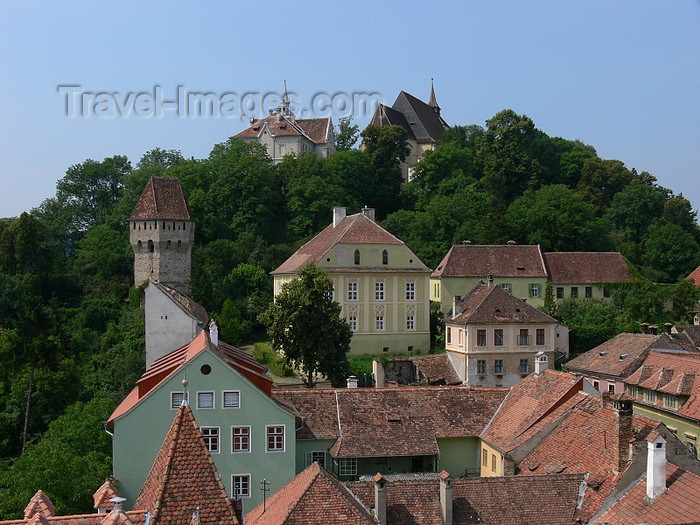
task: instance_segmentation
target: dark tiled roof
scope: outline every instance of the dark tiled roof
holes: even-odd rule
[[[317,463],[313,464],[300,473],[290,482],[269,498],[265,504],[261,504],[246,515],[245,520],[246,525],[302,525],[306,524],[341,525],[376,525],[377,521],[372,514],[343,484]]]
[[[578,490],[584,476],[580,474],[566,474],[531,477],[520,477],[462,478],[453,480],[453,525],[507,525],[531,523],[541,525],[573,525],[578,497]],[[389,481],[386,486],[387,510],[387,525],[442,525],[439,480],[435,479],[400,481]],[[367,507],[374,504],[374,482],[349,482],[347,485]]]
[[[505,388],[454,387],[361,388],[332,390],[314,389],[277,390],[273,392],[273,397],[297,412],[298,417],[304,417],[304,425],[297,432],[297,439],[338,439],[330,453],[337,457],[407,456],[438,453],[436,438],[478,436],[494,413],[507,392]]]
[[[507,453],[517,448],[548,423],[554,420],[581,400],[575,396],[582,389],[582,379],[569,374],[552,370],[546,370],[539,375],[531,374],[510,388],[509,392],[495,415],[480,436],[485,441]]]
[[[700,325],[676,325],[675,329],[678,334],[681,334],[686,337],[696,350],[700,347]]]
[[[406,130],[408,139],[416,139],[412,128],[409,124],[404,115],[399,111],[383,104],[379,104],[369,124],[373,126],[384,126],[397,125],[402,127]]]
[[[431,106],[411,95],[401,90],[392,108],[403,114],[408,123],[411,130],[417,141],[422,143],[433,142],[437,142],[442,136],[444,131],[449,127],[441,117],[437,108]]]
[[[339,243],[358,244],[381,244],[400,245],[405,244],[362,213],[358,213],[344,218],[335,228],[332,223],[321,232],[300,248],[272,273],[276,274],[283,273],[295,273],[309,262],[317,262],[330,250]],[[412,271],[429,271],[423,264],[422,269],[417,269]],[[359,268],[366,270],[368,268],[360,266]]]
[[[549,252],[544,254],[544,258],[548,271],[550,280],[555,284],[588,283],[611,283],[630,279],[630,277],[625,259],[619,252]]]
[[[290,117],[284,116],[280,118],[276,115],[272,115],[262,119],[257,119],[247,128],[234,136],[233,138],[249,139],[259,137],[262,132],[264,127],[267,127],[274,136],[304,136],[316,144],[321,144],[327,141],[328,133],[331,123],[331,118],[303,119],[295,119]]]
[[[179,179],[163,177],[152,177],[146,185],[129,219],[131,221],[162,220],[192,221],[193,217]]]
[[[414,364],[421,375],[426,378],[429,384],[434,385],[438,385],[442,384],[449,385],[460,385],[462,382],[452,366],[446,353],[413,357],[409,358]]]
[[[150,524],[189,525],[193,512],[198,511],[202,523],[218,523],[239,524],[233,506],[219,477],[213,461],[189,406],[184,404],[179,409],[134,506],[138,509],[153,509]]]
[[[535,308],[498,286],[491,286],[481,283],[473,288],[456,306],[459,313],[456,317],[446,317],[446,322],[462,324],[473,323],[483,324],[522,323],[558,323],[556,319]]]
[[[516,277],[539,277],[546,278],[547,274],[542,255],[539,245],[479,245],[464,244],[453,246],[434,271],[431,277],[465,277],[486,278],[489,274],[501,278]]]
[[[205,308],[191,298],[179,291],[175,289],[160,283],[152,283],[155,286],[169,297],[181,308],[187,313],[198,321],[201,326],[206,326],[209,320],[209,316]]]
[[[668,462],[666,470],[667,490],[650,503],[646,499],[646,474],[606,512],[595,522],[599,524],[624,525],[642,523],[650,525],[681,524],[697,523],[700,518],[700,476]]]
[[[662,344],[668,341],[665,335],[622,333],[566,363],[564,367],[573,372],[594,372],[624,378],[630,375],[639,367],[651,348],[653,348],[657,343]]]

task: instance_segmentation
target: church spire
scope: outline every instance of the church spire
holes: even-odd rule
[[[428,105],[434,108],[434,109],[438,114],[439,116],[440,112],[440,108],[436,100],[433,83],[433,78],[431,78],[431,85],[430,96]]]

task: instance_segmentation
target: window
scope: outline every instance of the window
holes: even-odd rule
[[[588,298],[592,298],[593,294],[593,288],[589,286],[586,286],[585,289],[585,297]]]
[[[485,467],[489,466],[488,465],[488,452],[487,450],[483,450],[482,453],[482,465]]]
[[[332,283],[331,286],[324,294],[325,297],[331,301],[334,301],[334,289]]]
[[[492,454],[492,469],[491,467],[492,472],[496,472],[496,458],[495,454]]]
[[[376,330],[384,330],[384,316],[376,316],[375,321],[375,326]]]
[[[520,359],[520,367],[519,365],[520,374],[528,374],[529,372],[529,360],[527,359]]]
[[[501,283],[500,286],[501,288],[509,293],[511,293],[512,287],[511,283]]]
[[[349,316],[348,319],[348,323],[350,328],[353,332],[357,331],[357,316]]]
[[[232,495],[234,499],[243,498],[250,498],[250,474],[232,474]]]
[[[676,398],[674,395],[670,394],[665,394],[664,397],[664,404],[667,408],[676,409],[677,407]]]
[[[593,383],[594,388],[599,391],[600,391],[600,385],[598,380],[594,380]]]
[[[503,329],[495,329],[494,332],[494,345],[497,346],[503,346],[504,342],[503,337]]]
[[[527,329],[520,329],[519,336],[518,344],[522,346],[529,345],[529,330]]]
[[[615,392],[615,384],[613,383],[608,383],[608,392],[614,394]]]
[[[405,293],[405,299],[408,300],[415,300],[415,282],[409,281],[410,282],[406,282]]]
[[[285,450],[284,435],[284,425],[278,426],[266,426],[267,438],[267,446],[266,448],[267,452],[281,452]]]
[[[340,458],[338,463],[339,471],[339,476],[352,476],[357,475],[357,462],[356,458]]]
[[[688,449],[693,455],[697,455],[697,436],[693,434],[685,433],[684,434],[684,435],[686,439],[686,445]]]
[[[171,392],[171,409],[175,410],[179,408],[179,406],[183,404],[183,400],[185,399],[185,394],[182,392]]]
[[[251,428],[248,426],[234,426],[232,429],[232,453],[250,452],[251,450],[250,444],[251,432]]]
[[[354,263],[355,265],[359,265],[360,263],[360,253],[359,249],[356,249],[354,252]]]
[[[383,301],[385,298],[385,286],[384,282],[380,281],[376,281],[378,282],[375,282],[375,300],[378,301]]]
[[[383,250],[382,255],[382,264],[384,265],[388,265],[388,254],[387,250]]]
[[[357,301],[358,299],[358,283],[355,281],[350,281],[349,283],[348,281],[347,296],[347,300],[350,301]]]
[[[197,409],[214,409],[214,393],[212,390],[207,392],[197,392]]]
[[[240,408],[240,391],[225,391],[222,393],[223,399],[223,408]]]
[[[449,344],[451,343],[451,329],[452,328],[448,327],[446,329],[446,343]]]
[[[208,449],[210,453],[220,453],[219,444],[219,433],[220,435],[219,427],[201,427],[202,436]]]
[[[406,317],[406,330],[413,330],[415,329],[414,316],[410,315]]]
[[[503,374],[504,372],[504,367],[503,360],[499,359],[495,359],[497,360],[494,360],[494,373],[497,374]]]
[[[540,297],[540,291],[541,285],[537,283],[531,283],[529,287],[529,293],[530,297],[535,298]]]
[[[645,401],[650,403],[654,403],[655,399],[655,394],[653,390],[647,389],[644,392],[644,397]]]
[[[607,287],[603,287],[603,295],[605,298],[609,298],[610,296],[610,292],[608,288]]]
[[[149,240],[148,243],[148,248],[150,253],[154,253],[154,242],[151,240]]]
[[[636,385],[626,385],[626,388],[627,394],[633,397],[637,397],[638,393],[638,390]]]
[[[545,329],[539,328],[537,329],[536,330],[536,345],[537,345],[541,346],[545,344]]]
[[[486,346],[486,330],[484,329],[481,329],[477,330],[477,346]]]
[[[487,365],[485,360],[477,360],[477,374],[478,374],[482,375],[487,373]]]
[[[321,466],[325,466],[326,456],[326,451],[313,451],[305,453],[305,466],[307,467],[316,462]]]
[[[563,299],[564,297],[564,288],[562,287],[557,287],[556,290],[556,298],[559,299]]]
[[[570,297],[573,298],[578,298],[578,287],[573,287],[571,288]]]

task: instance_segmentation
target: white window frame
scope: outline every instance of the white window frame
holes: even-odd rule
[[[211,410],[215,409],[215,391],[197,391],[197,410]],[[204,396],[211,396],[211,406],[206,406],[200,402]]]
[[[250,453],[252,448],[252,431],[251,426],[241,425],[235,425],[231,427],[231,454],[239,454]],[[248,434],[238,434],[247,436],[247,448],[242,448],[237,450],[235,444],[235,440],[237,435],[236,432],[237,429],[246,429]]]
[[[320,458],[322,459],[322,463],[318,463],[325,467],[327,460],[327,453],[324,449],[319,451],[310,451],[305,454],[305,467],[309,466]]]
[[[384,301],[385,299],[385,285],[384,281],[376,281],[375,284],[375,301]]]
[[[338,476],[353,476],[357,475],[357,458],[339,458],[338,463]]]
[[[246,498],[246,499],[251,497],[251,474],[231,474],[231,497],[235,499],[236,498]],[[247,485],[247,491],[244,493],[236,495],[237,480],[239,487],[242,481]]]
[[[358,281],[348,281],[347,285],[347,301],[358,301]]]
[[[505,367],[504,360],[500,359],[495,359],[494,362],[493,369],[493,373],[496,374],[501,375],[505,373]]]
[[[511,283],[501,283],[500,286],[501,288],[509,293],[511,293],[512,287]]]
[[[358,325],[357,316],[349,316],[348,319],[348,323],[351,330],[351,331],[356,332],[358,329]]]
[[[211,454],[219,454],[221,450],[220,443],[221,434],[220,427],[206,426],[200,427],[203,438],[208,449]],[[212,444],[215,444],[215,447],[212,447]]]
[[[415,300],[415,282],[413,281],[407,281],[405,284],[405,299],[411,301]]]
[[[520,372],[518,373],[523,374],[528,374],[530,370],[530,368],[529,359],[520,359],[519,368]]]
[[[189,403],[189,391],[186,394],[181,391],[174,391],[170,393],[170,402],[171,410],[178,410],[182,402],[184,398]],[[177,402],[176,400],[177,397]]]
[[[285,452],[286,448],[286,430],[285,425],[266,425],[266,452],[270,453],[274,453]],[[273,429],[282,429],[281,434],[277,433],[273,433]],[[274,441],[273,445],[271,448],[270,443],[271,437]],[[281,436],[281,445],[277,444]]]
[[[226,390],[222,392],[222,409],[239,409],[241,405],[241,398],[239,390]],[[238,402],[235,406],[227,405],[226,400],[226,394],[236,394]]]
[[[384,320],[384,316],[380,315],[376,315],[378,316],[375,316],[375,329],[378,331],[382,331],[385,329]]]
[[[413,315],[408,315],[406,318],[406,330],[412,331],[415,330],[415,319]]]
[[[531,283],[530,286],[530,297],[534,298],[538,298],[540,295],[540,284],[538,283]]]
[[[487,374],[487,364],[486,360],[480,360],[482,359],[478,360],[477,361],[477,374],[479,375],[483,375]]]

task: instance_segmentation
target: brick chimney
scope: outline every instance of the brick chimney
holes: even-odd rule
[[[673,323],[668,322],[664,324],[666,334],[669,336],[673,335],[672,334]]]
[[[373,222],[375,222],[375,209],[364,206],[361,211],[364,216],[368,218]]]
[[[444,470],[439,473],[440,483],[440,503],[443,521],[443,525],[453,525],[453,481],[448,472]]]
[[[653,441],[648,442],[646,496],[645,500],[650,504],[666,491],[666,451],[665,447],[666,441],[660,434]]]
[[[650,325],[649,328],[651,332],[651,334],[656,335],[658,334],[658,325]]]
[[[334,207],[333,210],[333,227],[336,227],[346,216],[346,208],[344,207]]]
[[[645,322],[643,324],[642,322],[640,326],[641,328],[642,334],[648,334],[649,324]]]
[[[632,403],[625,394],[617,394],[610,397],[615,419],[615,433],[612,444],[615,448],[616,462],[614,469],[619,473],[625,468],[630,459],[630,442],[633,438],[632,425],[632,416],[633,412]],[[609,396],[602,396],[604,400]]]
[[[375,508],[375,514],[380,525],[386,525],[386,506],[387,502],[386,495],[386,487],[387,481],[382,474],[378,472],[373,478],[374,480]]]

